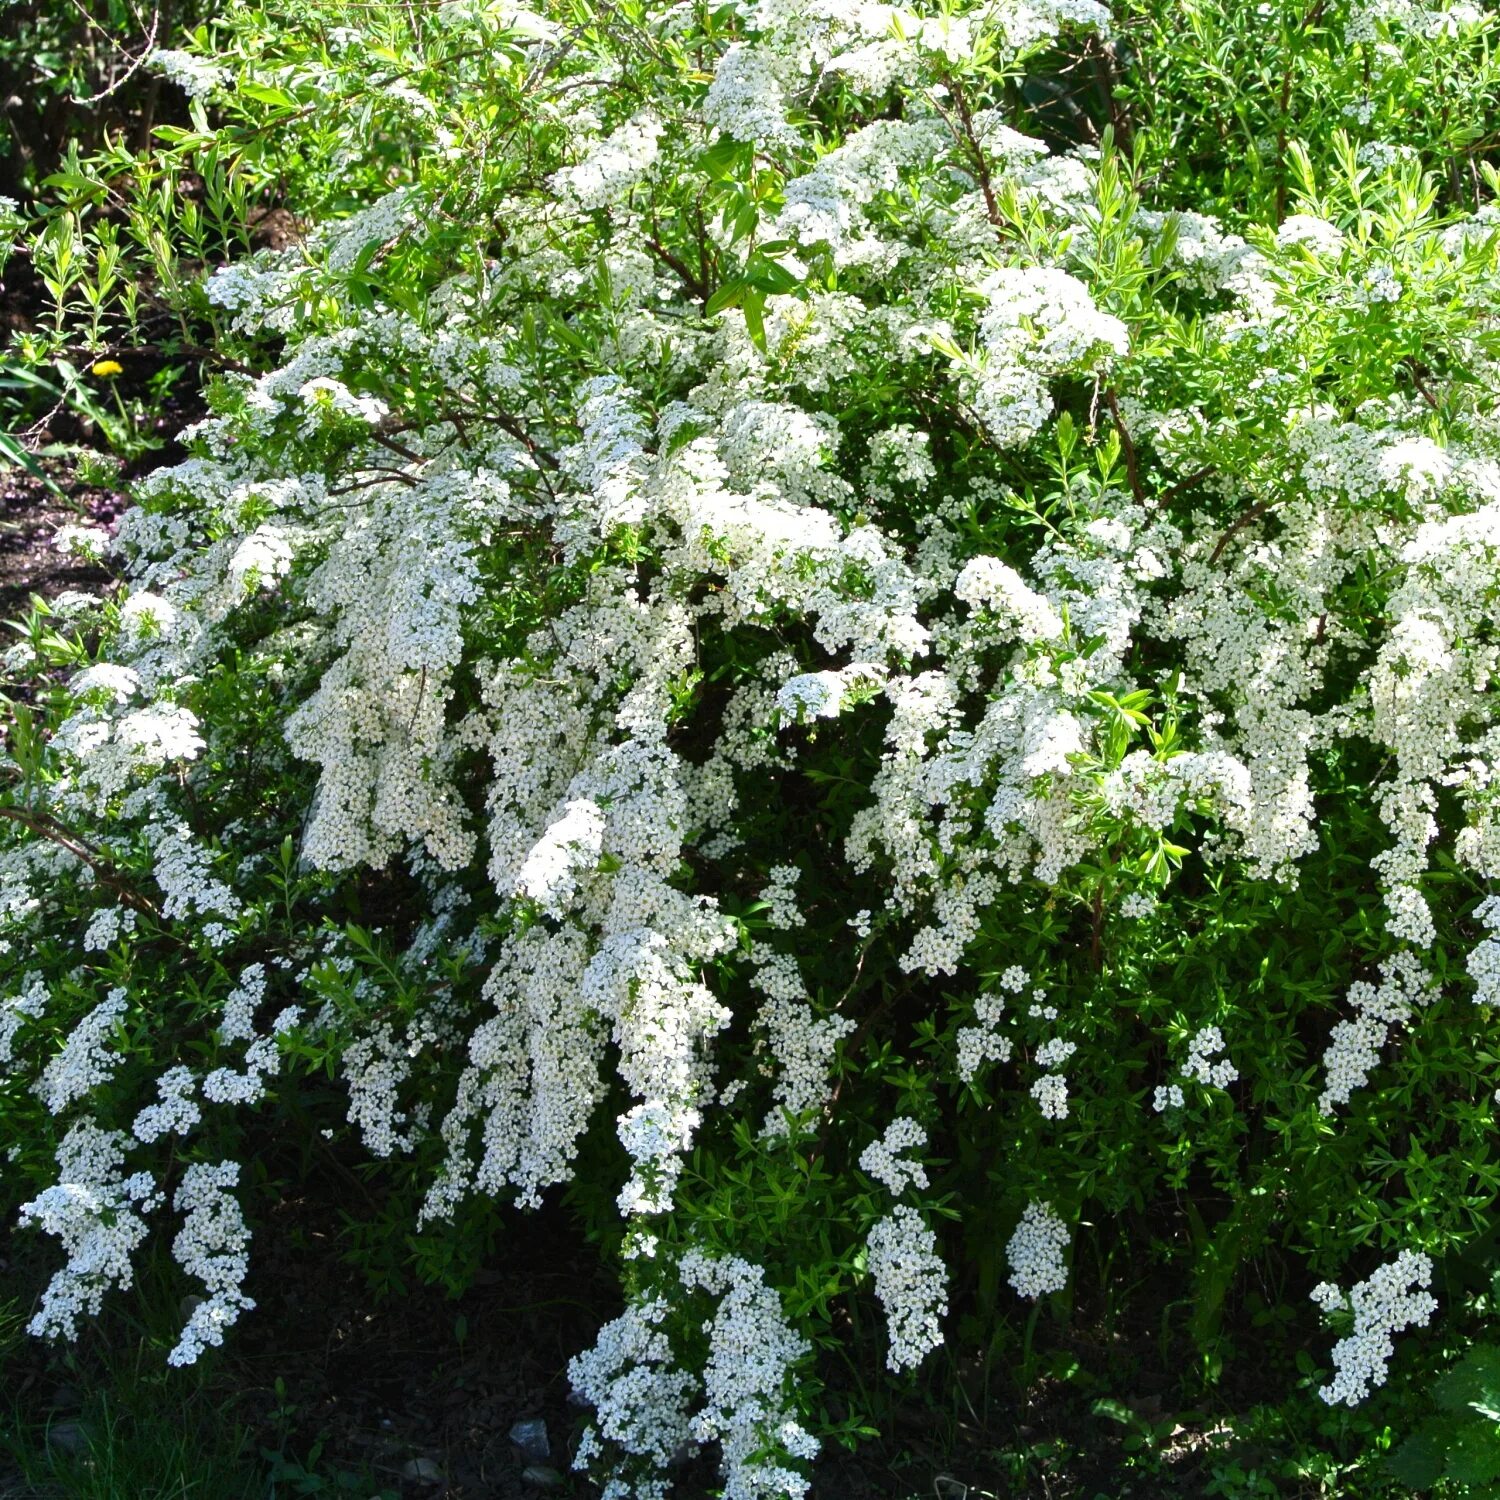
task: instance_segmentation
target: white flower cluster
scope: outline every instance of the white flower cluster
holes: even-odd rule
[[[1001,267],[986,277],[979,287],[990,303],[978,329],[986,361],[973,372],[972,397],[975,412],[997,445],[1008,448],[1030,441],[1054,410],[1047,382],[1070,371],[1090,369],[1103,360],[1126,353],[1128,337],[1121,321],[1098,310],[1084,285],[1065,271],[1048,267]]]
[[[191,1069],[183,1065],[176,1065],[162,1074],[158,1081],[159,1103],[146,1107],[137,1115],[132,1127],[132,1134],[139,1142],[150,1143],[167,1134],[186,1134],[201,1120],[201,1110],[192,1096],[198,1081]]]
[[[1047,1073],[1034,1081],[1030,1090],[1031,1095],[1037,1102],[1044,1118],[1061,1120],[1067,1118],[1069,1112],[1067,1079],[1063,1074]]]
[[[126,1138],[121,1132],[106,1131],[86,1117],[70,1129],[56,1152],[60,1180],[20,1208],[20,1223],[37,1227],[61,1241],[68,1263],[53,1275],[28,1330],[36,1335],[75,1339],[80,1316],[99,1314],[104,1293],[112,1287],[129,1288],[134,1278],[131,1257],[147,1237],[147,1225],[142,1215],[159,1206],[160,1196],[149,1173],[137,1173],[125,1178],[120,1170]]]
[[[649,113],[643,112],[623,124],[607,137],[595,143],[583,160],[554,174],[551,182],[556,192],[585,209],[597,209],[622,196],[648,173],[658,156],[660,139],[665,128],[661,121]]]
[[[976,1025],[960,1027],[956,1035],[957,1053],[957,1072],[962,1083],[972,1083],[985,1062],[1008,1062],[1013,1052],[1012,1039],[997,1030],[1005,1009],[1005,1000],[1000,994],[988,993],[976,997],[974,1009]]]
[[[124,987],[116,987],[73,1028],[62,1047],[47,1063],[34,1087],[48,1110],[56,1116],[107,1081],[123,1059],[108,1046],[117,1027],[130,1008]]]
[[[190,98],[202,97],[223,86],[229,78],[228,70],[210,63],[200,56],[177,49],[157,49],[150,54],[149,65],[178,87]]]
[[[99,909],[91,918],[83,936],[82,946],[85,951],[106,951],[123,936],[133,933],[137,925],[138,915],[135,909],[123,906],[106,906]]]
[[[844,710],[849,692],[860,685],[881,685],[886,675],[884,668],[873,663],[855,663],[843,668],[796,675],[783,684],[777,694],[777,706],[786,722],[799,723],[821,718],[837,718]]]
[[[794,1418],[788,1404],[793,1366],[806,1357],[811,1346],[787,1325],[777,1293],[765,1285],[763,1269],[736,1257],[714,1258],[693,1249],[682,1256],[676,1270],[682,1293],[707,1292],[715,1301],[715,1312],[701,1325],[710,1350],[701,1377],[674,1367],[672,1346],[663,1328],[669,1304],[659,1297],[636,1303],[603,1330],[594,1348],[571,1361],[568,1375],[576,1392],[595,1407],[595,1419],[586,1431],[574,1459],[575,1468],[593,1469],[611,1446],[626,1456],[605,1483],[604,1494],[616,1500],[665,1496],[671,1487],[662,1470],[686,1449],[715,1441],[720,1447],[725,1496],[738,1500],[802,1500],[809,1488],[807,1477],[784,1460],[813,1458],[821,1445]]]
[[[195,714],[175,704],[155,703],[116,715],[117,702],[103,707],[96,702],[79,708],[57,728],[53,741],[59,751],[75,758],[76,783],[62,790],[86,807],[101,811],[139,776],[151,776],[168,765],[193,760],[204,746]]]
[[[45,1015],[50,997],[43,975],[35,970],[21,976],[18,989],[0,1000],[0,1066],[8,1066],[13,1062],[16,1039],[28,1020],[38,1020]]]
[[[794,142],[798,137],[787,123],[785,97],[769,52],[753,45],[735,42],[719,57],[713,79],[703,105],[703,118],[708,125],[732,139],[749,142]]]
[[[977,609],[981,608],[1001,618],[1016,631],[1023,642],[1052,641],[1062,635],[1063,625],[1052,603],[1028,586],[1015,570],[996,558],[981,555],[970,559],[964,566],[955,583],[954,590],[959,599]]]
[[[182,1366],[194,1363],[205,1347],[222,1345],[225,1329],[236,1322],[242,1310],[254,1309],[255,1303],[240,1290],[248,1269],[249,1231],[238,1204],[228,1191],[239,1183],[240,1167],[230,1160],[214,1164],[194,1163],[187,1167],[173,1200],[173,1207],[187,1216],[172,1246],[175,1259],[191,1275],[203,1282],[208,1296],[195,1304],[177,1344],[168,1356],[168,1364]]]
[[[768,870],[768,884],[761,891],[759,899],[767,904],[765,919],[772,928],[781,931],[789,931],[806,925],[806,919],[796,905],[795,888],[802,872],[796,865],[775,865]]]
[[[759,1500],[779,1495],[799,1500],[810,1490],[805,1476],[765,1453],[810,1461],[821,1444],[794,1419],[788,1407],[791,1367],[809,1354],[811,1345],[787,1325],[778,1294],[764,1283],[763,1270],[737,1257],[713,1258],[692,1250],[682,1258],[679,1269],[685,1289],[701,1288],[719,1299],[715,1313],[702,1329],[709,1339],[710,1353],[704,1372],[704,1404],[690,1424],[696,1441],[716,1441],[721,1445],[726,1500]]]
[[[889,1125],[881,1138],[870,1143],[859,1156],[859,1168],[879,1181],[894,1195],[899,1196],[907,1186],[926,1188],[929,1181],[926,1171],[920,1162],[903,1159],[900,1153],[925,1147],[928,1139],[925,1131],[917,1121],[908,1117],[898,1117]]]
[[[1199,1030],[1189,1041],[1187,1058],[1182,1069],[1182,1076],[1195,1079],[1202,1085],[1223,1089],[1239,1078],[1239,1073],[1227,1057],[1213,1062],[1214,1055],[1226,1050],[1221,1030],[1216,1026],[1209,1026]]]
[[[594,1408],[594,1416],[575,1452],[574,1467],[582,1472],[595,1469],[607,1445],[643,1462],[630,1466],[631,1479],[618,1472],[603,1484],[605,1500],[664,1500],[671,1487],[663,1472],[690,1443],[690,1408],[700,1384],[695,1374],[674,1367],[672,1346],[664,1329],[669,1303],[659,1298],[629,1305],[623,1315],[602,1327],[593,1348],[572,1358],[567,1369],[573,1391]]]
[[[528,855],[515,879],[515,890],[518,895],[533,901],[551,915],[560,916],[571,903],[577,892],[577,875],[597,866],[603,843],[605,819],[597,804],[587,797],[569,801],[558,818],[549,824],[545,833]]]
[[[432,1141],[443,1157],[424,1221],[481,1192],[532,1205],[573,1175],[581,1144],[607,1098],[630,1166],[617,1196],[643,1292],[572,1371],[597,1413],[579,1461],[619,1457],[606,1496],[665,1495],[664,1469],[697,1443],[721,1443],[729,1496],[802,1495],[814,1442],[794,1419],[793,1370],[807,1350],[756,1265],[659,1249],[703,1122],[753,1098],[764,1149],[834,1123],[841,1057],[869,1000],[866,957],[973,992],[980,949],[1093,869],[1186,840],[1214,871],[1291,885],[1319,842],[1319,759],[1348,745],[1384,763],[1369,794],[1391,842],[1373,861],[1394,949],[1375,983],[1355,981],[1325,1057],[1324,1114],[1349,1098],[1449,972],[1423,884],[1441,837],[1482,881],[1500,879],[1500,732],[1492,728],[1500,490],[1494,413],[1446,424],[1464,392],[1340,405],[1312,389],[1296,292],[1365,323],[1408,315],[1425,291],[1417,259],[1302,213],[1251,246],[1200,214],[1140,212],[1135,224],[1195,299],[1212,389],[1171,410],[1149,337],[1138,365],[1087,260],[1100,228],[1089,152],[1057,157],[988,107],[957,117],[956,73],[999,44],[998,74],[1067,25],[1105,26],[1094,0],[1013,0],[916,12],[862,0],[756,0],[670,97],[644,100],[610,48],[506,5],[507,45],[578,55],[536,106],[560,152],[491,211],[504,230],[485,257],[452,265],[422,239],[439,215],[425,175],[291,246],[213,273],[205,294],[274,367],[226,376],[190,459],[148,478],[118,530],[65,529],[60,545],[127,563],[119,645],[71,678],[72,711],[49,742],[58,819],[98,820],[149,857],[163,921],[231,956],[261,935],[236,865],[181,794],[233,758],[203,692],[230,647],[262,673],[289,751],[316,775],[298,854],[319,873],[407,867],[431,902],[397,970],[424,1002],[401,1021],[346,953],[314,1024],[338,1050],[350,1121],[376,1156]],[[64,1333],[129,1271],[155,1185],[120,1171],[129,1142],[86,1122],[69,1133],[61,1180],[26,1209],[70,1251],[35,1326]],[[136,1143],[171,1150],[211,1107],[264,1099],[297,1007],[264,1024],[270,964],[237,961],[208,1068],[168,1065],[129,1110]],[[1012,965],[955,1028],[956,1076],[966,1085],[1034,1040],[1037,1075],[1015,1105],[1066,1120],[1075,1034],[1066,996]],[[130,1007],[116,989],[57,1044],[44,1021],[72,989],[29,973],[0,1003],[0,1060],[47,1047],[34,1087],[56,1113],[124,1075],[110,1038]],[[176,1352],[189,1360],[240,1314],[248,1239],[229,1162],[187,1168],[178,1255],[208,1289]],[[869,1232],[868,1262],[891,1329],[891,1368],[912,1367],[938,1340],[948,1281],[922,1216],[899,1204]],[[0,955],[30,954],[48,887],[89,882],[88,861],[62,846],[0,857]],[[1011,1285],[1033,1300],[1065,1286],[1070,1230],[1048,1202],[1030,1202],[1007,1246]],[[685,210],[670,188],[743,161],[785,183],[766,221]],[[448,276],[416,312],[348,287],[353,267],[420,246]],[[922,1127],[901,1116],[858,1159],[893,1195],[928,1186]],[[849,747],[848,829],[782,796],[811,759]],[[1049,428],[1058,381],[1077,380],[1074,413],[1045,436],[1067,474],[1038,509],[1018,450]],[[1438,25],[1416,0],[1360,0],[1350,25],[1362,41]],[[137,910],[99,903],[94,880],[82,951],[130,957]],[[1480,215],[1422,245],[1448,298],[1489,220]],[[1192,1035],[1180,1079],[1222,1090],[1239,1077],[1216,1026]],[[1167,903],[1166,871],[1095,912],[1098,945]],[[460,155],[434,101],[400,81],[374,86],[379,104],[422,117],[437,152]],[[1467,961],[1481,1004],[1500,1004],[1500,897]],[[797,899],[811,859],[845,858],[849,901]],[[682,1307],[712,1296],[702,1368],[678,1368]],[[156,60],[195,95],[226,83],[207,63]],[[495,7],[454,0],[436,26],[479,27]],[[642,21],[643,46],[688,25],[683,6]],[[823,110],[828,88],[873,91],[878,109]],[[1068,456],[1114,430],[1115,472]],[[899,413],[850,403],[861,389],[907,393]],[[1024,210],[1025,234],[1002,232],[993,192]],[[1157,1113],[1185,1107],[1177,1080],[1154,1089]],[[766,902],[764,924],[735,923],[748,892]],[[364,46],[354,24],[329,40],[342,55]],[[861,119],[832,137],[806,120]],[[1376,1332],[1420,1305],[1367,1317]]]
[[[1072,1239],[1068,1228],[1049,1203],[1034,1201],[1028,1204],[1006,1248],[1007,1259],[1011,1268],[1010,1283],[1021,1296],[1035,1300],[1046,1294],[1060,1290],[1068,1283],[1064,1254]]]
[[[1381,964],[1379,985],[1362,980],[1351,983],[1346,998],[1355,1012],[1354,1019],[1335,1024],[1323,1060],[1327,1082],[1318,1107],[1323,1115],[1332,1115],[1336,1104],[1347,1102],[1355,1090],[1366,1085],[1393,1028],[1409,1024],[1416,1010],[1433,1002],[1438,988],[1429,972],[1412,953],[1402,951]]]
[[[1310,1294],[1325,1314],[1343,1311],[1352,1313],[1353,1331],[1336,1343],[1332,1352],[1335,1378],[1318,1392],[1325,1403],[1355,1406],[1368,1397],[1372,1388],[1385,1384],[1388,1363],[1394,1353],[1393,1335],[1411,1326],[1425,1326],[1437,1308],[1436,1298],[1425,1289],[1430,1285],[1433,1268],[1430,1257],[1407,1249],[1345,1293],[1332,1283],[1322,1283]]]
[[[936,1237],[914,1208],[898,1204],[871,1229],[867,1242],[868,1263],[877,1296],[884,1308],[889,1336],[887,1364],[892,1371],[915,1368],[942,1340],[941,1320],[947,1315],[947,1269],[937,1252]]]
[[[1490,1009],[1500,1007],[1500,897],[1491,896],[1482,901],[1476,908],[1473,915],[1486,929],[1489,935],[1472,950],[1466,962],[1466,967],[1475,984],[1475,1002]]]

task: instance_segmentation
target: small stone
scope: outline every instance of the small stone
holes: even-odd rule
[[[550,1443],[545,1423],[541,1418],[529,1418],[515,1422],[508,1434],[509,1440],[526,1460],[537,1463],[543,1463],[551,1458]]]
[[[564,1476],[555,1468],[546,1465],[532,1464],[522,1470],[521,1478],[524,1483],[543,1489],[561,1489],[566,1483]]]
[[[88,1451],[90,1444],[87,1432],[79,1422],[69,1420],[53,1424],[47,1430],[47,1441],[50,1446],[70,1456],[80,1456]]]
[[[435,1461],[426,1457],[417,1457],[404,1464],[401,1470],[401,1479],[425,1483],[439,1483],[443,1478],[443,1471]]]

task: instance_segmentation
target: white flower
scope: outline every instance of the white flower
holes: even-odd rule
[[[184,1225],[173,1242],[173,1255],[187,1272],[202,1282],[208,1295],[196,1304],[177,1343],[168,1356],[168,1363],[179,1367],[194,1363],[205,1347],[221,1345],[225,1329],[234,1324],[243,1310],[254,1309],[255,1303],[240,1290],[249,1267],[248,1252],[250,1233],[237,1203],[227,1191],[239,1182],[240,1167],[232,1161],[222,1161],[216,1164],[194,1163],[187,1167],[173,1201],[174,1208],[185,1213]]]
[[[62,527],[53,535],[52,544],[56,549],[67,554],[82,557],[95,562],[100,561],[110,546],[110,534],[101,528],[70,524]]]
[[[660,139],[666,129],[662,121],[649,112],[642,112],[623,124],[606,138],[592,143],[582,162],[555,172],[551,180],[555,191],[586,209],[598,208],[623,195],[648,173],[658,156]]]
[[[781,142],[795,140],[795,133],[785,119],[785,101],[776,74],[766,53],[753,46],[737,42],[726,49],[717,62],[713,81],[704,100],[703,115],[707,124],[726,135],[746,142]]]
[[[598,866],[606,825],[604,815],[593,800],[581,798],[568,802],[559,817],[549,825],[542,839],[531,849],[516,878],[515,888],[518,895],[534,901],[546,911],[558,916],[570,904],[577,890],[578,874]]]
[[[909,1185],[925,1188],[929,1185],[925,1168],[919,1162],[903,1160],[900,1153],[927,1146],[927,1134],[916,1121],[908,1117],[897,1117],[887,1128],[882,1138],[869,1144],[859,1158],[860,1169],[884,1184],[893,1195],[898,1195]]]
[[[1408,1327],[1426,1325],[1437,1308],[1436,1299],[1424,1289],[1430,1285],[1433,1267],[1429,1256],[1408,1250],[1400,1252],[1394,1261],[1377,1268],[1368,1279],[1355,1285],[1347,1295],[1331,1283],[1321,1283],[1311,1294],[1325,1314],[1346,1308],[1353,1311],[1353,1331],[1336,1343],[1332,1353],[1335,1370],[1334,1380],[1319,1390],[1323,1402],[1356,1406],[1369,1395],[1371,1387],[1385,1384],[1388,1363],[1394,1352],[1393,1335]]]
[[[942,1342],[941,1320],[947,1313],[947,1272],[936,1250],[936,1238],[914,1208],[899,1204],[873,1227],[867,1240],[868,1262],[876,1293],[885,1310],[890,1343],[886,1363],[893,1372],[914,1367]]]
[[[208,59],[176,49],[155,49],[148,59],[149,65],[178,87],[190,98],[202,97],[223,86],[230,76],[227,69],[211,63]]]
[[[128,1011],[127,990],[119,987],[114,989],[75,1026],[60,1051],[48,1062],[34,1088],[50,1112],[58,1114],[108,1080],[123,1059],[108,1046],[118,1022]]]
[[[993,557],[977,556],[966,563],[955,584],[955,592],[960,600],[977,609],[984,609],[1000,617],[1018,629],[1023,641],[1050,641],[1062,636],[1062,623],[1052,603],[1029,587],[1012,568]]]
[[[243,591],[252,580],[264,589],[272,588],[289,569],[294,553],[283,529],[268,523],[260,526],[238,546],[229,565],[228,576],[236,591]]]
[[[1011,1267],[1010,1283],[1020,1295],[1034,1300],[1048,1293],[1060,1290],[1066,1285],[1067,1275],[1063,1256],[1071,1238],[1067,1227],[1046,1202],[1033,1202],[1028,1204],[1006,1248],[1007,1259]]]
[[[100,1313],[104,1293],[112,1286],[129,1288],[133,1281],[132,1255],[145,1239],[148,1230],[143,1215],[160,1204],[153,1179],[144,1172],[125,1178],[121,1171],[126,1137],[120,1132],[105,1131],[87,1117],[70,1128],[57,1150],[59,1181],[19,1209],[21,1225],[33,1225],[61,1240],[68,1263],[54,1274],[27,1329],[36,1336],[76,1339],[78,1317]]]

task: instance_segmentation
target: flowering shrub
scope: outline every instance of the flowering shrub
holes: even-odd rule
[[[1252,1268],[1273,1266],[1289,1300],[1282,1331],[1336,1369],[1322,1401],[1357,1404],[1430,1321],[1467,1326],[1466,1265],[1493,1231],[1496,1060],[1485,1038],[1500,985],[1500,716],[1493,687],[1500,574],[1496,175],[1477,150],[1451,181],[1431,171],[1477,112],[1410,136],[1432,100],[1490,88],[1492,17],[1464,4],[1288,7],[1276,149],[1188,196],[1217,98],[1153,29],[1176,8],[1033,0],[908,9],[833,0],[604,10],[455,0],[431,10],[235,6],[168,75],[191,80],[196,129],[170,132],[165,166],[301,184],[302,241],[171,277],[223,361],[186,460],[146,478],[108,547],[129,585],[64,628],[40,618],[6,661],[41,696],[13,732],[0,883],[7,981],[0,1090],[26,1222],[58,1238],[66,1256],[31,1328],[71,1337],[157,1234],[205,1290],[169,1358],[187,1363],[245,1313],[254,1203],[234,1151],[245,1112],[278,1109],[409,1164],[425,1236],[442,1243],[478,1199],[534,1206],[566,1185],[619,1272],[626,1306],[570,1371],[595,1413],[578,1455],[614,1496],[665,1494],[681,1453],[717,1444],[727,1496],[803,1495],[820,1442],[858,1429],[819,1400],[851,1367],[909,1371],[945,1346],[1029,1349],[1032,1303],[1102,1296],[1114,1247],[1192,1294],[1167,1327],[1214,1374],[1228,1357],[1222,1318]],[[1044,82],[1101,60],[1104,123],[1152,86],[1201,110],[1155,132],[1061,127]],[[1360,76],[1367,87],[1313,152],[1290,134],[1297,99]],[[151,173],[136,163],[138,240],[159,258]],[[340,1113],[306,1119],[320,1070],[340,1079]]]

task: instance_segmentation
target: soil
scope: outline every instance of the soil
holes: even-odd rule
[[[51,541],[62,526],[83,524],[108,527],[123,509],[123,498],[110,491],[79,491],[65,498],[49,488],[45,482],[19,469],[0,471],[0,619],[11,619],[25,610],[29,597],[34,594],[51,599],[67,589],[99,593],[111,582],[109,572],[87,560],[58,552]]]
[[[247,1431],[245,1467],[278,1474],[277,1495],[336,1491],[366,1500],[582,1500],[597,1493],[569,1463],[589,1414],[570,1398],[566,1364],[619,1309],[619,1292],[565,1208],[552,1204],[531,1215],[496,1209],[498,1243],[464,1294],[454,1298],[414,1280],[376,1297],[366,1274],[343,1260],[337,1184],[314,1180],[302,1196],[286,1198],[257,1223],[248,1292],[257,1304],[229,1334],[224,1349],[206,1355],[207,1401]],[[850,1454],[830,1445],[814,1468],[811,1495],[820,1500],[1177,1500],[1204,1495],[1207,1419],[1188,1417],[1161,1451],[1165,1469],[1132,1475],[1119,1464],[1126,1429],[1098,1419],[1086,1394],[1057,1380],[1041,1379],[1024,1405],[998,1391],[989,1404],[959,1422],[939,1419],[940,1408],[917,1390],[886,1416],[884,1434]],[[109,1298],[105,1315],[70,1352],[26,1341],[4,1364],[5,1375],[19,1382],[22,1418],[38,1427],[77,1419],[80,1387],[108,1379],[104,1348],[132,1348],[140,1329],[127,1321],[130,1295]],[[1146,1422],[1174,1425],[1162,1402],[1170,1377],[1147,1356],[1125,1406]],[[1080,1328],[1058,1340],[1090,1367],[1145,1353],[1124,1348],[1095,1329]],[[673,1500],[708,1500],[720,1482],[710,1454],[679,1468]],[[51,1262],[17,1243],[25,1265],[0,1263],[13,1289],[39,1287]],[[544,1425],[548,1451],[526,1453],[511,1439],[518,1423],[538,1421]],[[1031,1450],[1023,1479],[1007,1479],[999,1456]],[[9,1487],[0,1463],[0,1497],[33,1500],[29,1492]],[[299,1463],[322,1483],[298,1487]],[[950,1365],[938,1381],[970,1383]],[[162,1359],[159,1346],[140,1357],[154,1367]],[[1247,1464],[1271,1455],[1244,1453]]]
[[[336,1225],[308,1232],[312,1211],[306,1202],[284,1202],[261,1238],[266,1255],[249,1288],[259,1307],[245,1320],[234,1358],[243,1413],[259,1427],[260,1444],[305,1453],[321,1439],[323,1467],[364,1471],[401,1496],[450,1500],[521,1500],[544,1492],[522,1477],[529,1464],[549,1470],[550,1493],[582,1496],[590,1492],[569,1473],[569,1453],[582,1413],[568,1402],[567,1361],[591,1342],[613,1299],[590,1248],[572,1233],[561,1209],[515,1219],[493,1262],[459,1299],[413,1282],[402,1293],[374,1302],[364,1274],[339,1264],[333,1251]],[[508,1438],[517,1423],[537,1419],[545,1425],[549,1452],[524,1454]],[[278,1428],[277,1409],[290,1407],[296,1416]]]

